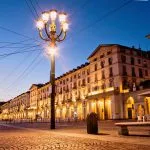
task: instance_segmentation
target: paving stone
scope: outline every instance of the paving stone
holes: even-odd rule
[[[86,138],[82,137],[73,137],[65,135],[61,135],[53,133],[46,131],[42,132],[38,130],[30,130],[30,131],[26,129],[25,130],[21,130],[21,129],[16,131],[14,128],[10,127],[5,128],[0,126],[0,146],[0,150],[149,150],[149,146],[147,145],[132,144],[130,143],[128,144],[110,141],[105,141],[88,138],[88,135]],[[5,132],[1,132],[1,131],[5,130]]]

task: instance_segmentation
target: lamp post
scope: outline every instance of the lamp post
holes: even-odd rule
[[[47,49],[47,54],[50,55],[51,64],[50,79],[51,86],[52,90],[51,95],[51,124],[50,128],[52,129],[55,129],[55,59],[56,47],[56,43],[59,42],[63,41],[66,37],[66,33],[68,29],[68,24],[66,20],[67,16],[65,13],[59,13],[60,31],[59,35],[58,33],[57,35],[57,28],[58,24],[56,23],[57,15],[58,15],[57,10],[52,10],[44,12],[43,12],[41,16],[37,21],[36,27],[37,26],[39,33],[39,37],[40,35],[41,39],[49,43],[49,45]],[[44,34],[42,33],[45,32]]]

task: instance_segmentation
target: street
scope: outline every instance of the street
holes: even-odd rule
[[[149,137],[145,136],[139,137],[141,136],[128,136],[126,137],[120,136],[115,132],[118,130],[112,130],[111,128],[107,130],[102,130],[99,135],[87,135],[85,129],[85,128],[79,126],[78,128],[68,127],[62,127],[55,130],[49,130],[45,128],[44,130],[43,130],[39,128],[28,128],[20,127],[19,125],[5,124],[1,124],[0,127],[0,150],[41,150],[52,149],[56,150],[59,149],[66,150],[64,149],[70,150],[74,149],[74,150],[78,149],[78,150],[82,149],[83,150],[112,150],[116,149],[123,150],[149,150],[150,143],[148,143],[149,139]],[[108,123],[105,124],[108,126]]]

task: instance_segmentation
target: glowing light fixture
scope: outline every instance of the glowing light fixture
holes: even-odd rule
[[[44,27],[44,23],[42,19],[38,19],[40,20],[37,20],[36,25],[36,27],[40,30],[42,30]]]
[[[48,22],[50,16],[49,12],[43,12],[41,16],[42,20],[46,23]]]
[[[59,20],[61,23],[66,22],[67,15],[65,14],[67,13],[60,13],[59,16]]]
[[[68,31],[69,25],[67,22],[64,22],[62,27],[64,32]]]
[[[58,48],[54,47],[47,46],[46,49],[46,54],[49,55],[57,55],[57,49]]]
[[[51,10],[50,13],[50,17],[52,21],[55,21],[57,16],[57,11],[55,10]]]

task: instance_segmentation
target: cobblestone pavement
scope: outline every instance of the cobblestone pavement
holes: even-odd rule
[[[149,145],[145,145],[128,143],[129,144],[118,142],[103,140],[100,139],[102,138],[95,139],[91,138],[91,135],[81,136],[76,136],[75,134],[69,135],[67,133],[63,134],[58,131],[57,132],[53,131],[34,129],[30,129],[14,128],[8,125],[9,126],[4,126],[0,125],[0,150],[149,150]],[[99,136],[101,135],[96,135]]]

